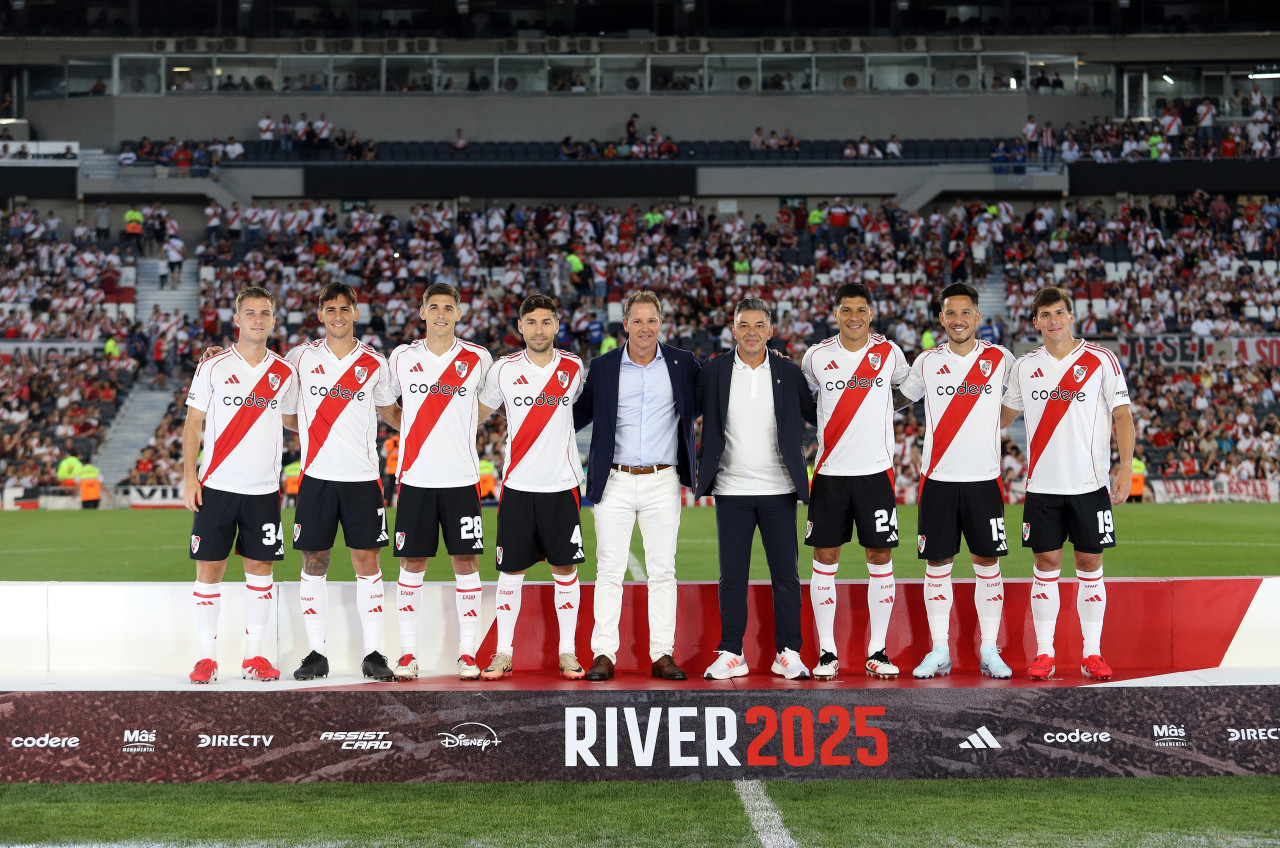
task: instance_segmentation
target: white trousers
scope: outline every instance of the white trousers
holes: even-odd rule
[[[648,576],[649,650],[651,662],[674,651],[677,598],[675,564],[676,545],[681,515],[680,484],[675,466],[652,474],[636,475],[612,469],[600,501],[594,507],[597,560],[597,576],[594,599],[595,622],[591,640],[592,656],[604,655],[616,663],[622,600],[622,583],[627,574],[633,527],[639,523],[645,554],[645,565]]]

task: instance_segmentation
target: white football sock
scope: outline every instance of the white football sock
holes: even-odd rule
[[[869,579],[867,599],[870,622],[870,633],[868,645],[868,656],[884,650],[886,646],[887,634],[895,596],[895,584],[892,561],[882,565],[868,564]]]
[[[198,581],[194,583],[193,600],[195,609],[196,631],[201,658],[217,659],[216,646],[217,628],[220,605],[220,583],[202,583]]]
[[[576,654],[576,630],[580,600],[581,587],[576,568],[570,575],[552,574],[555,584],[554,599],[559,627],[559,653]]]
[[[1091,579],[1077,573],[1079,580],[1077,599],[1077,607],[1083,639],[1083,656],[1100,655],[1100,644],[1107,597],[1102,571],[1100,567]]]
[[[813,570],[810,587],[810,595],[821,652],[830,652],[838,655],[834,633],[834,622],[837,608],[836,593],[836,576],[839,564],[827,565],[814,560],[812,566]]]
[[[1058,583],[1060,570],[1044,571],[1033,567],[1033,579],[1031,606],[1033,625],[1037,643],[1037,655],[1044,654],[1055,656],[1054,647],[1054,636],[1060,608],[1060,597]]]
[[[975,603],[981,640],[981,647],[994,647],[997,641],[1004,602],[1003,596],[1004,586],[998,560],[995,565],[989,566],[973,565],[977,579],[975,585]]]
[[[384,587],[381,571],[373,575],[366,576],[356,575],[356,595],[363,638],[363,651],[365,655],[380,651],[382,638]]]
[[[262,656],[262,649],[265,641],[272,604],[273,576],[269,573],[265,575],[246,574],[245,611],[246,632],[245,643],[245,659]]]
[[[310,575],[303,571],[300,576],[299,599],[309,650],[325,655],[327,626],[328,596],[326,575]]]
[[[459,655],[475,656],[482,591],[481,579],[478,573],[455,575],[456,590],[455,595],[459,627]]]
[[[497,607],[496,612],[497,634],[496,652],[514,657],[513,643],[515,626],[519,616],[522,593],[523,573],[517,574],[500,573],[497,585]]]
[[[411,572],[401,567],[398,580],[398,622],[400,634],[400,655],[410,654],[416,656],[418,644],[418,627],[422,595],[423,573]]]
[[[952,580],[951,576],[952,564],[935,566],[927,564],[924,586],[925,609],[930,633],[934,648],[949,651],[949,627],[953,601]]]

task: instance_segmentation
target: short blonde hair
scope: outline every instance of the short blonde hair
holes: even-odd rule
[[[656,294],[649,290],[639,290],[628,296],[624,303],[624,323],[628,318],[632,307],[637,303],[647,303],[653,305],[657,312],[660,320],[662,317],[662,309],[660,301]]]
[[[274,312],[277,305],[274,296],[266,289],[260,286],[246,286],[237,294],[235,302],[235,310],[238,314],[243,301],[250,298],[267,300],[271,305],[272,312]]]

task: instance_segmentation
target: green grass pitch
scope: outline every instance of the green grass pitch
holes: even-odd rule
[[[184,510],[139,510],[135,511],[23,511],[0,514],[0,580],[137,581],[187,581],[194,570],[187,553],[191,516]],[[1116,507],[1118,547],[1106,553],[1106,572],[1112,577],[1280,575],[1280,508],[1266,504],[1197,504],[1175,505],[1133,504]],[[678,577],[685,580],[715,580],[718,576],[716,527],[713,507],[686,507],[683,511],[678,546]],[[914,549],[916,514],[914,505],[897,510],[903,545],[896,553],[897,574],[906,577],[923,577],[923,566]],[[1011,549],[1004,566],[1006,577],[1030,577],[1032,555],[1020,545],[1021,507],[1014,504],[1005,511]],[[493,541],[496,537],[496,509],[484,509],[486,552],[480,559],[483,578],[496,579]],[[584,580],[594,580],[594,525],[590,508],[582,510],[587,561],[580,570]],[[840,577],[865,578],[864,560],[856,545],[845,546]],[[279,580],[297,580],[300,569],[300,556],[286,544],[286,556],[275,572]],[[350,579],[349,560],[341,543],[334,551],[333,579]],[[797,514],[802,576],[807,576],[807,554],[802,542],[806,511],[802,504]],[[758,537],[753,551],[752,577],[768,578]],[[427,576],[429,580],[449,580],[448,564],[432,560]],[[633,533],[632,549],[640,563],[645,559],[639,529]],[[397,566],[389,548],[382,551],[384,572]],[[549,571],[543,567],[532,569],[529,579],[549,579]],[[285,536],[291,538],[292,510],[284,511]],[[967,560],[962,551],[957,576],[964,576]],[[388,511],[388,527],[394,527],[394,511]]]
[[[333,784],[287,785],[17,785],[0,788],[0,844],[181,845],[355,845],[559,848],[702,846],[740,848],[760,845],[731,782],[712,781],[697,783],[634,783],[439,785]],[[770,782],[765,788],[799,848],[866,846],[870,848],[944,848],[985,845],[1038,846],[1049,848],[1141,848],[1224,845],[1239,848],[1280,845],[1280,777],[1234,777],[1211,779],[1118,779]]]

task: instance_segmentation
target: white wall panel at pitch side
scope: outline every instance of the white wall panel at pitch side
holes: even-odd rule
[[[1231,642],[1222,662],[1222,667],[1275,667],[1280,663],[1277,659],[1277,648],[1280,644],[1280,577],[1269,577],[1263,579]]]
[[[191,583],[137,583],[60,583],[51,585],[49,609],[50,668],[54,673],[96,672],[187,675],[198,657]],[[220,676],[239,675],[244,645],[244,578],[221,583],[218,653]],[[275,660],[275,615],[273,610],[265,649],[269,658]]]
[[[49,651],[47,607],[49,589],[52,583],[0,582],[0,674],[43,673],[48,670]]]

